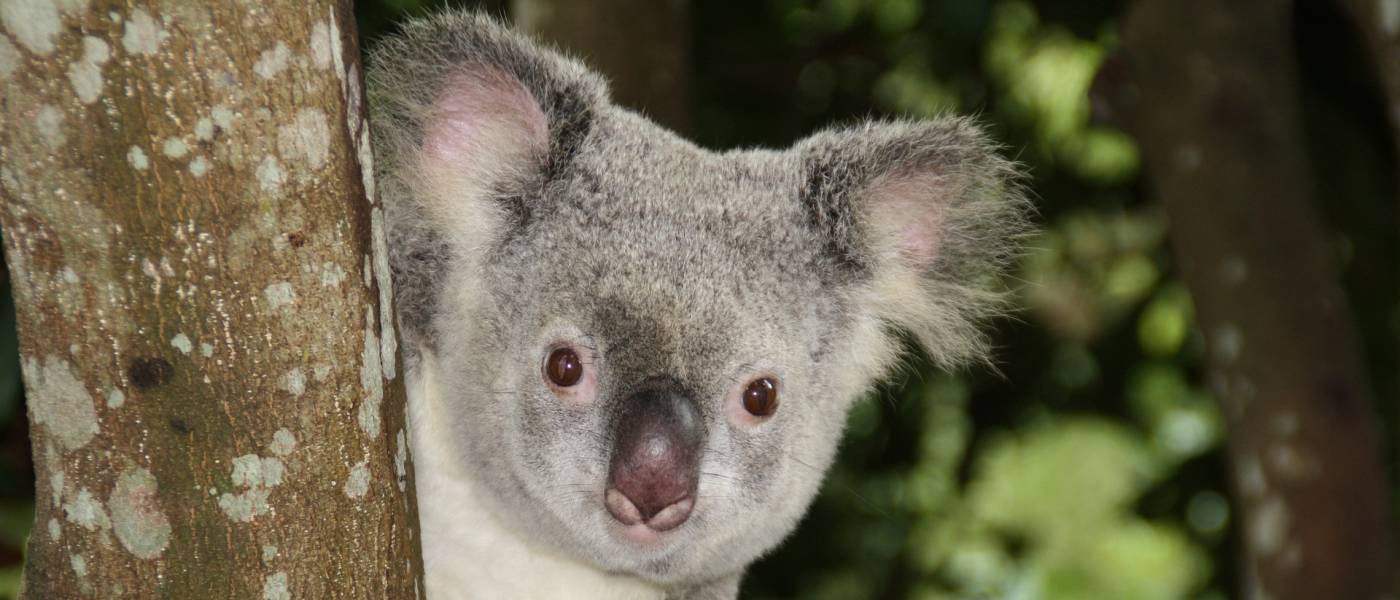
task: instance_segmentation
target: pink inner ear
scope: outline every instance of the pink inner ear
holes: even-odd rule
[[[547,120],[537,101],[517,79],[497,69],[459,72],[448,79],[431,108],[424,130],[424,160],[430,172],[449,173],[469,177],[482,184],[504,175],[522,161],[548,149],[548,131]]]
[[[937,258],[944,235],[944,204],[952,192],[945,178],[932,173],[907,173],[884,176],[869,189],[870,208],[876,231],[881,235],[892,235],[899,255],[912,267],[919,269],[929,268]]]

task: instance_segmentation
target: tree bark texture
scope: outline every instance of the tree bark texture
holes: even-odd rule
[[[1141,0],[1124,22],[1122,71],[1101,77],[1118,118],[1139,139],[1152,188],[1169,213],[1171,240],[1181,273],[1191,290],[1210,351],[1210,379],[1228,420],[1228,449],[1243,535],[1246,597],[1276,599],[1381,598],[1394,591],[1392,530],[1374,410],[1354,327],[1339,281],[1333,253],[1313,204],[1314,184],[1305,152],[1291,39],[1291,5],[1276,0]]]
[[[0,219],[15,296],[37,478],[36,516],[24,579],[28,598],[417,598],[422,573],[381,207],[373,202],[369,145],[351,3],[331,0],[217,3],[5,0],[0,2],[0,194]]]
[[[614,99],[620,104],[643,113],[665,126],[684,133],[691,126],[688,9],[686,0],[513,0],[512,9],[515,22],[523,29],[578,55],[609,78]]]

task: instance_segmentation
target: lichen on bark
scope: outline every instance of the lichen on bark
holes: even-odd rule
[[[33,599],[120,595],[175,597],[411,597],[421,578],[411,460],[390,433],[405,429],[391,296],[372,196],[354,29],[348,3],[330,1],[204,4],[167,2],[133,8],[123,3],[17,0],[0,4],[0,221],[16,302],[37,470],[36,533],[30,540],[25,593]]]

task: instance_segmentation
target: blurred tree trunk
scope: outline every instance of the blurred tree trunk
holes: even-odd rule
[[[1400,2],[1365,0],[1341,0],[1340,4],[1349,15],[1355,28],[1359,32],[1370,55],[1373,69],[1386,97],[1386,114],[1390,127],[1392,150],[1396,159],[1395,172],[1400,174]],[[1400,204],[1400,188],[1394,191],[1394,201]]]
[[[614,99],[624,106],[640,111],[660,123],[682,133],[687,132],[691,125],[688,9],[686,0],[512,0],[514,21],[523,29],[578,55],[610,79]]]
[[[1349,14],[1356,29],[1360,34],[1370,54],[1377,78],[1387,97],[1387,117],[1391,126],[1391,137],[1397,160],[1400,160],[1400,3],[1386,0],[1341,0],[1340,4]]]
[[[380,207],[374,203],[356,41],[349,1],[281,1],[255,4],[24,2],[0,2],[0,98],[0,221],[14,287],[37,478],[36,519],[29,546],[24,593],[33,600],[83,597],[246,598],[415,598],[421,575],[415,509]]]
[[[1276,599],[1381,598],[1394,590],[1392,530],[1373,405],[1352,321],[1326,234],[1313,207],[1313,181],[1305,154],[1291,35],[1291,5],[1282,1],[1141,0],[1134,5],[1124,24],[1122,61],[1100,77],[1117,118],[1138,138],[1151,184],[1168,211],[1176,260],[1194,297],[1210,351],[1210,378],[1228,421],[1228,444],[1235,495],[1242,517],[1247,597]]]

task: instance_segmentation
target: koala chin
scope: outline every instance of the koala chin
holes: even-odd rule
[[[800,521],[832,460],[851,403],[899,360],[900,332],[907,332],[943,367],[984,359],[989,342],[979,327],[1005,307],[996,282],[1026,229],[1026,205],[1014,168],[971,120],[960,118],[860,122],[815,133],[787,149],[705,150],[611,102],[605,79],[577,62],[477,13],[451,12],[412,22],[372,51],[367,72],[377,183],[385,204],[394,284],[408,367],[409,415],[428,597],[435,599],[735,598],[745,567],[777,545]]]

